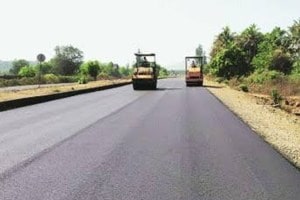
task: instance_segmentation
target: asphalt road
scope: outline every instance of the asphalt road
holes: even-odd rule
[[[247,200],[251,199],[266,200],[295,200],[300,198],[300,172],[260,138],[246,125],[242,122],[203,87],[186,88],[182,80],[159,80],[159,89],[155,91],[132,91],[132,85],[63,99],[3,112],[0,113],[0,199],[4,200],[81,199],[151,200],[155,199],[170,200]]]

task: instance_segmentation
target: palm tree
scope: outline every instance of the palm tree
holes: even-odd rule
[[[237,39],[238,46],[243,50],[245,54],[245,58],[246,64],[250,66],[252,60],[257,53],[259,44],[263,39],[263,35],[259,30],[255,24],[252,24],[241,33]]]
[[[222,29],[223,30],[216,38],[213,44],[213,47],[211,52],[210,53],[211,58],[213,58],[217,53],[218,52],[222,49],[227,47],[230,43],[234,41],[235,37],[235,33],[233,32],[231,32],[230,28],[227,26]]]

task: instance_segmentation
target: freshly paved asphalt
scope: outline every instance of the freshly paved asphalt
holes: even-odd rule
[[[83,199],[111,199],[122,200],[136,199],[151,200],[155,199],[170,200],[247,200],[251,199],[266,200],[293,200],[300,199],[300,172],[260,138],[246,125],[203,87],[185,87],[182,79],[159,80],[159,89],[155,91],[133,91],[131,85],[109,90],[92,93],[25,107],[0,113],[0,200]]]

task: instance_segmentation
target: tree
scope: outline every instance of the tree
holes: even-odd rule
[[[247,28],[238,36],[237,37],[237,42],[238,46],[242,49],[245,54],[245,63],[249,69],[252,68],[251,63],[253,58],[254,58],[258,51],[258,45],[262,42],[263,38],[263,35],[259,30],[255,24],[252,24],[251,26]]]
[[[57,46],[55,49],[55,56],[51,61],[52,65],[54,66],[54,70],[57,74],[66,75],[72,75],[78,72],[79,68],[83,61],[83,52],[77,48],[74,47],[70,45],[71,46]]]
[[[100,71],[100,65],[98,61],[89,61],[87,62],[82,64],[80,68],[81,73],[83,73],[85,75],[89,75],[95,79],[93,80],[96,80],[98,75]]]
[[[222,50],[222,48],[226,48],[227,45],[234,41],[235,37],[236,34],[233,31],[232,33],[230,29],[227,25],[226,27],[224,27],[222,32],[217,36],[213,44],[213,47],[210,53],[210,56],[213,58],[218,52]]]
[[[271,33],[267,33],[264,37],[262,42],[259,44],[258,48],[258,52],[255,56],[252,61],[252,65],[254,66],[255,70],[263,71],[266,70],[276,70],[282,72],[286,74],[291,72],[292,66],[292,62],[291,57],[288,51],[289,48],[291,44],[291,41],[286,31],[283,30],[278,27],[275,27],[272,31]]]
[[[10,73],[16,75],[18,75],[19,72],[22,67],[29,66],[30,63],[26,60],[24,59],[20,59],[18,60],[14,60],[12,64],[13,65],[11,69],[10,68]]]
[[[281,72],[285,73],[283,74],[288,74],[291,72],[293,63],[292,64],[292,60],[290,54],[286,53],[281,49],[276,49],[273,53],[273,54],[270,65],[269,69],[271,70],[275,70]]]
[[[200,43],[199,46],[196,48],[195,53],[196,56],[204,56],[205,53],[204,52],[203,47]]]
[[[245,64],[244,55],[243,51],[239,48],[235,42],[232,42],[228,44],[227,48],[223,48],[222,50],[217,52],[217,53],[212,59],[210,65],[210,72],[215,75],[219,77],[223,77],[227,79],[229,79],[236,76],[241,76],[245,75],[249,73],[249,69],[247,68]]]

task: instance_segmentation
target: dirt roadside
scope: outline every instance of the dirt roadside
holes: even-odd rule
[[[300,169],[300,117],[286,112],[278,108],[274,108],[273,106],[259,103],[258,98],[250,94],[235,90],[228,87],[228,86],[207,80],[206,80],[205,84],[206,88],[218,98],[243,120],[257,133],[267,142],[273,146],[277,150],[286,158],[296,166]]]
[[[30,88],[24,88],[20,87],[20,89],[2,90],[0,90],[0,102],[11,100],[24,98],[29,97],[46,95],[78,90],[93,88],[115,84],[120,83],[130,82],[130,80],[128,79],[118,79],[116,80],[102,80],[90,82],[86,84],[81,84],[75,83],[63,85],[59,84],[58,85],[54,85],[52,84],[47,86],[45,85],[39,88],[37,86],[34,88],[28,87]]]

